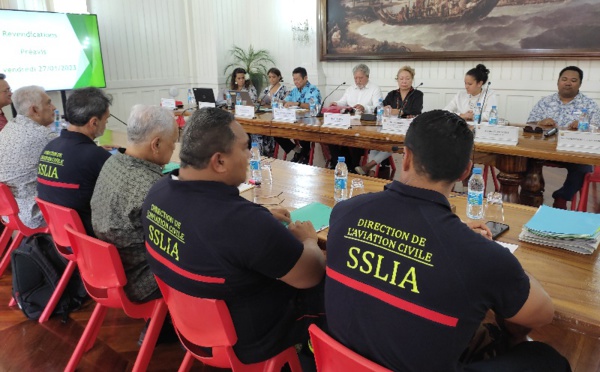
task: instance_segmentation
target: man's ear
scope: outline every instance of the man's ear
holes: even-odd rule
[[[223,173],[227,171],[227,159],[224,155],[224,154],[217,152],[211,156],[209,163],[209,165],[215,172],[219,173]]]
[[[412,158],[413,156],[412,152],[409,148],[405,146],[404,148],[404,152],[402,160],[402,170],[405,172],[409,170],[411,166],[412,162]]]
[[[152,153],[155,154],[157,154],[159,150],[161,143],[160,137],[156,137],[152,139],[150,143]]]
[[[471,173],[472,168],[473,166],[473,162],[470,160],[466,168],[461,175],[458,180],[458,181],[462,181],[466,179]]]

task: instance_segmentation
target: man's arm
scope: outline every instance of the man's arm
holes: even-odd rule
[[[325,271],[325,256],[318,246],[317,241],[317,234],[311,222],[297,222],[290,224],[288,228],[291,233],[303,243],[304,249],[300,257],[292,269],[280,279],[289,285],[299,289],[311,288],[318,284],[323,278]]]
[[[530,288],[529,295],[523,306],[521,308],[513,317],[506,319],[507,322],[533,329],[539,328],[552,322],[554,315],[554,306],[549,296],[540,284],[534,277],[527,273],[530,281]]]

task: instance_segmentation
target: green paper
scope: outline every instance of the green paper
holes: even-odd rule
[[[325,229],[329,227],[329,220],[332,208],[321,203],[315,202],[295,210],[291,212],[291,218],[292,222],[301,221],[311,221],[316,231],[320,231]]]

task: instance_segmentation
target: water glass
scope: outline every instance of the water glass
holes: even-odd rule
[[[498,192],[490,192],[487,194],[487,198],[484,213],[484,217],[486,221],[504,222],[503,203],[502,194]]]
[[[357,195],[360,195],[365,193],[364,184],[362,179],[352,179],[351,183],[351,187],[349,196],[350,198]]]
[[[388,106],[384,107],[384,117],[391,117],[392,108]]]
[[[265,163],[261,164],[261,173],[262,185],[266,184],[271,185],[272,183],[272,169],[270,164],[263,164]]]

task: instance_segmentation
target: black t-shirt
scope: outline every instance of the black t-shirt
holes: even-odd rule
[[[201,181],[178,181],[169,176],[158,181],[150,190],[143,205],[142,218],[146,239],[147,255],[151,270],[169,285],[185,293],[195,296],[226,300],[239,339],[233,349],[241,362],[248,363],[266,360],[290,346],[282,342],[294,321],[294,299],[300,291],[277,279],[288,273],[294,266],[303,252],[303,246],[268,210],[241,197],[237,188],[217,182]]]
[[[458,360],[489,308],[504,318],[515,316],[527,300],[530,288],[529,279],[518,261],[508,250],[472,231],[452,213],[447,199],[437,192],[413,187],[394,181],[382,192],[359,196],[337,204],[331,215],[327,249],[327,272],[325,292],[325,304],[330,332],[340,342],[368,358],[393,370],[410,371],[460,371]]]
[[[39,198],[46,201],[76,210],[82,221],[88,235],[95,237],[91,223],[91,211],[90,202],[99,173],[106,160],[111,156],[109,152],[95,144],[89,137],[80,133],[63,130],[60,136],[49,143],[42,152],[38,167],[38,182],[37,189]]]
[[[388,105],[395,109],[403,109],[402,117],[405,117],[409,115],[418,115],[422,113],[423,105],[423,92],[416,89],[412,89],[405,97],[403,101],[398,89],[388,92],[383,102],[384,106]]]

